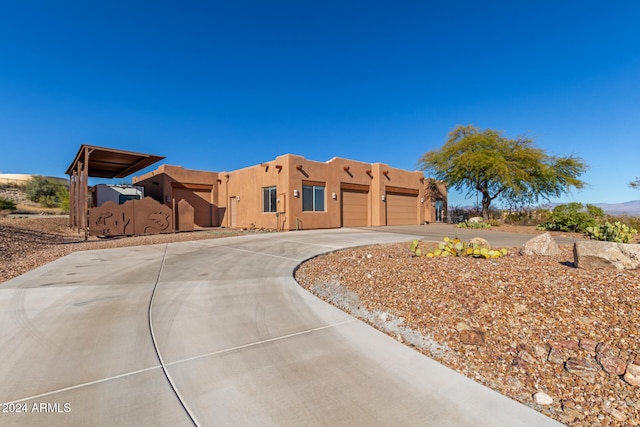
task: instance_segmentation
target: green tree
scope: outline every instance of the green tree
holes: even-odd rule
[[[636,178],[636,180],[630,182],[629,185],[631,187],[636,189],[640,189],[640,178]]]
[[[424,154],[420,161],[421,169],[433,173],[436,178],[446,182],[449,188],[467,191],[467,197],[472,197],[477,192],[482,195],[482,215],[486,222],[492,201],[499,197],[511,203],[520,205],[537,203],[541,197],[547,201],[551,197],[558,197],[569,192],[572,187],[580,189],[586,184],[577,178],[587,170],[587,166],[580,158],[572,156],[564,157],[549,156],[541,149],[534,147],[532,139],[521,137],[509,139],[496,130],[482,130],[469,125],[458,126],[448,135],[448,139],[441,149],[430,151]]]
[[[28,199],[38,203],[44,207],[59,207],[66,199],[68,204],[68,190],[65,184],[59,183],[42,176],[34,176],[28,180],[25,186],[25,192]]]

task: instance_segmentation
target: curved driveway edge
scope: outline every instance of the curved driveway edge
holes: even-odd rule
[[[560,424],[449,369],[309,294],[295,283],[291,273],[300,262],[318,254],[352,246],[403,241],[425,236],[354,229],[336,229],[267,234],[150,246],[78,252],[0,285],[0,403],[11,402],[14,413],[0,412],[0,425],[167,425],[353,425],[548,426]],[[157,346],[174,391],[156,355],[149,326],[150,312]],[[28,411],[15,414],[18,406]]]

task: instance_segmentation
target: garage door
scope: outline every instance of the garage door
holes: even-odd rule
[[[386,195],[387,221],[387,225],[413,225],[418,224],[418,200],[417,195],[394,193],[388,193]]]
[[[368,187],[354,188],[355,186],[351,188],[342,188],[341,192],[342,218],[342,227],[364,227],[369,225],[369,198]]]
[[[212,204],[210,203],[211,197],[211,190],[207,190],[183,188],[178,187],[173,189],[173,196],[176,203],[182,199],[188,202],[194,209],[194,225],[201,227],[209,227],[213,226],[212,221]]]

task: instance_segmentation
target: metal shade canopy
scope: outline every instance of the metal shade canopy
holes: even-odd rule
[[[69,177],[69,227],[78,227],[78,231],[84,230],[86,241],[88,230],[88,177],[103,178],[124,178],[161,160],[165,157],[88,145],[83,144],[66,172]]]
[[[85,154],[88,154],[88,166],[86,169],[89,177],[104,178],[124,178],[165,158],[164,156],[159,156],[88,145],[83,144],[80,148],[74,160],[66,171],[66,175],[71,175],[77,168],[79,162],[83,162],[85,158]]]

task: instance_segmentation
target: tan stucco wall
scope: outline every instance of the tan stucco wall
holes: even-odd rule
[[[207,216],[210,216],[207,226],[219,226],[219,211],[217,203],[218,197],[218,173],[205,171],[191,170],[179,166],[165,165],[161,165],[158,169],[138,177],[133,177],[131,182],[135,185],[139,185],[145,187],[145,195],[149,196],[174,209],[174,193],[177,188],[184,188],[194,190],[208,195],[206,202],[210,204],[210,212],[207,212]]]
[[[172,190],[178,185],[197,188],[211,187],[211,202],[214,207],[214,225],[231,227],[235,216],[235,227],[248,228],[262,228],[286,230],[328,228],[341,227],[341,186],[346,185],[368,186],[369,190],[369,212],[368,225],[373,226],[387,225],[387,210],[382,196],[391,190],[407,190],[416,194],[416,224],[435,220],[434,201],[436,197],[443,197],[446,207],[446,189],[442,183],[436,183],[441,194],[436,194],[429,185],[433,180],[423,178],[423,173],[394,168],[382,163],[371,164],[342,158],[334,158],[326,162],[311,161],[297,155],[285,154],[271,161],[231,172],[215,172],[195,171],[176,166],[162,165],[155,171],[133,179],[134,184],[144,186],[146,194],[170,204],[169,198],[173,197]],[[306,183],[312,185],[325,184],[325,212],[307,212],[302,210],[302,186]],[[263,211],[262,188],[276,186],[278,198],[277,208],[278,214]]]

